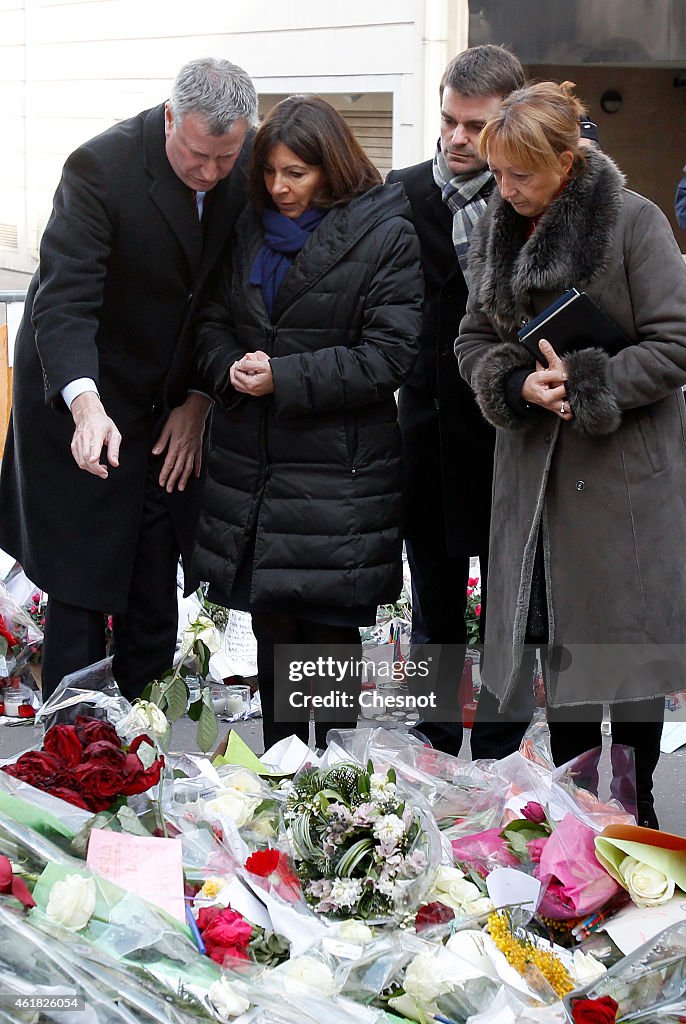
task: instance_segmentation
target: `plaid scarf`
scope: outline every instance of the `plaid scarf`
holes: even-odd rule
[[[433,173],[434,181],[441,191],[443,201],[453,213],[453,224],[452,239],[461,268],[468,284],[468,262],[469,240],[475,226],[486,209],[487,201],[492,190],[493,178],[488,167],[475,175],[456,175],[452,177],[442,152],[439,141],[433,164]]]

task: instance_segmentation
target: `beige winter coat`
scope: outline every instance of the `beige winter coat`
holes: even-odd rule
[[[524,642],[534,554],[540,525],[543,538],[550,645],[546,657],[548,697],[553,705],[637,699],[682,689],[686,684],[686,660],[682,649],[686,636],[686,420],[681,386],[686,382],[686,268],[666,218],[652,202],[624,188],[621,174],[606,156],[593,151],[586,166],[544,213],[532,238],[525,240],[525,221],[496,194],[475,233],[471,254],[472,293],[455,347],[461,373],[472,385],[483,413],[497,428],[483,679],[505,706],[511,696]],[[517,414],[505,401],[505,383],[511,372],[534,364],[516,336],[520,325],[573,285],[586,291],[636,343],[612,357],[593,347],[567,356],[569,400],[575,419],[569,423],[537,406],[528,414]]]

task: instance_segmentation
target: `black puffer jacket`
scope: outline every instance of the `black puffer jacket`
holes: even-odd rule
[[[260,217],[248,208],[239,220],[232,249],[233,267],[225,266],[213,298],[204,311],[198,331],[199,361],[217,396],[196,560],[199,575],[230,595],[239,562],[255,527],[251,603],[270,601],[319,603],[344,608],[395,600],[401,586],[401,481],[400,444],[394,393],[410,373],[416,357],[422,295],[418,245],[401,185],[378,186],[345,206],[331,210],[301,250],[280,287],[270,320],[259,287],[247,282],[263,237]],[[275,394],[257,398],[236,393],[229,382],[229,366],[246,352],[260,349],[270,354]]]

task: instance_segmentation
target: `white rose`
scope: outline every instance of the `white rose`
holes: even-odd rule
[[[216,817],[220,818],[225,816],[232,820],[238,828],[250,822],[257,807],[261,801],[261,797],[254,797],[233,789],[226,789],[218,792],[214,798],[204,803],[203,816]]]
[[[181,643],[181,650],[182,654],[187,654],[192,648],[194,643],[199,640],[203,642],[210,652],[210,654],[215,654],[219,651],[221,644],[218,631],[211,619],[204,615],[199,615],[197,619],[184,630]]]
[[[51,889],[45,913],[47,917],[69,930],[76,931],[80,930],[87,925],[95,909],[96,901],[96,887],[94,878],[85,878],[76,874],[69,874],[64,879],[54,883]]]
[[[626,856],[619,866],[618,871],[631,898],[637,906],[642,907],[656,906],[666,902],[674,896],[675,884],[674,880],[670,879],[662,872],[632,857]]]
[[[607,972],[607,967],[590,954],[584,953],[581,949],[576,949],[573,954],[572,970],[571,973],[579,988],[584,987],[597,979]]]
[[[225,1019],[238,1016],[248,1010],[250,1002],[238,993],[226,979],[224,978],[212,983],[208,991],[209,1000],[219,1015]]]
[[[457,912],[469,914],[475,914],[489,911],[493,909],[492,904],[482,894],[478,887],[472,882],[468,880],[460,869],[446,866],[440,866],[437,871],[431,889],[431,896]]]
[[[286,989],[297,989],[303,987],[309,988],[324,996],[332,996],[336,990],[333,974],[324,962],[313,957],[302,956],[290,960],[285,963],[282,970]]]
[[[361,921],[354,919],[348,919],[341,923],[339,929],[339,937],[350,942],[363,945],[373,940],[373,933],[372,929]]]
[[[423,1004],[431,1002],[443,994],[452,991],[455,978],[453,968],[452,957],[444,958],[432,951],[418,954],[408,965],[405,972],[405,978],[403,986],[406,994]]]

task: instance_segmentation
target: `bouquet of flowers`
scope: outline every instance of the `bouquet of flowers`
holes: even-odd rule
[[[286,802],[284,818],[296,866],[306,899],[315,912],[336,917],[399,918],[418,905],[430,880],[432,864],[429,824],[419,811],[406,805],[398,789],[395,772],[375,773],[371,761],[365,769],[356,764],[343,762],[326,769],[307,767],[295,779]]]
[[[29,665],[30,661],[35,661],[42,642],[43,634],[27,612],[16,603],[4,586],[0,583],[0,715],[5,714],[17,718],[33,718],[35,714],[31,698],[33,690],[33,679]]]
[[[41,750],[24,752],[13,764],[5,765],[1,770],[16,778],[78,807],[97,812],[110,808],[114,802],[128,796],[145,792],[158,783],[164,760],[149,737],[144,734],[138,736],[127,746],[123,744],[114,727],[107,722],[80,715],[74,725],[56,724],[47,730]]]
[[[520,866],[542,882],[544,893],[538,908],[538,913],[555,921],[566,921],[597,911],[617,895],[621,889],[599,863],[595,854],[595,832],[569,813],[554,826],[548,821],[543,806],[532,800],[521,809],[522,817],[514,819],[502,829],[494,829],[452,842],[455,857],[458,862],[483,875],[496,866]]]

